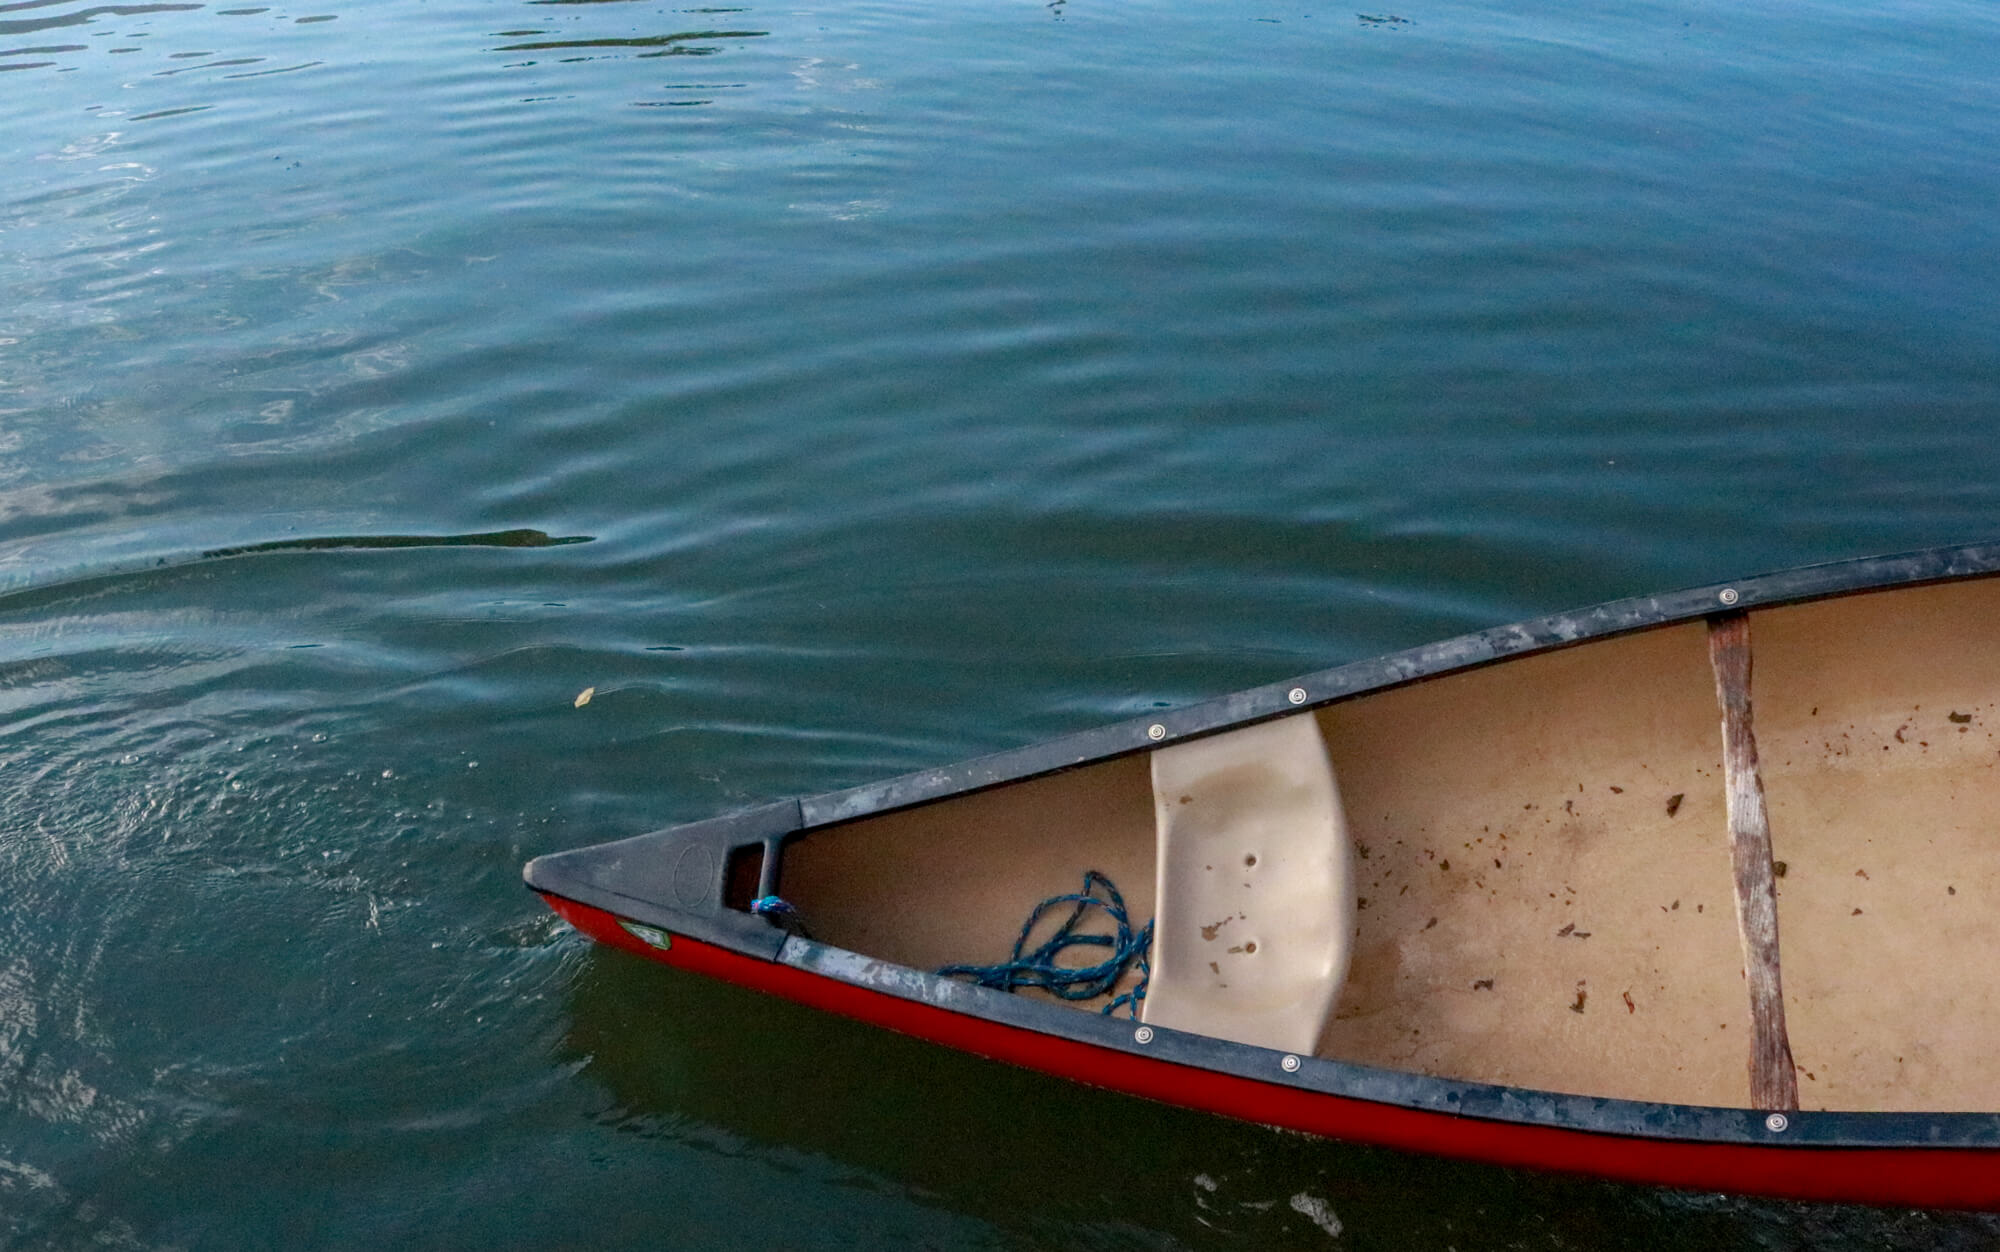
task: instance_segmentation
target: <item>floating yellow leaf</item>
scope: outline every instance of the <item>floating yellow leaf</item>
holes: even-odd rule
[[[585,689],[575,697],[574,707],[580,708],[589,703],[595,692],[595,687],[593,686]]]

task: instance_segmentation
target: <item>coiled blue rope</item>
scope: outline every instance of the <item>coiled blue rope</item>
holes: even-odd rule
[[[1133,989],[1112,999],[1101,1011],[1108,1016],[1123,1006],[1135,1020],[1150,978],[1149,953],[1155,927],[1151,921],[1135,933],[1121,894],[1107,877],[1094,870],[1086,872],[1082,891],[1054,896],[1037,905],[1022,928],[1009,961],[991,965],[948,965],[936,971],[942,976],[967,978],[980,986],[1011,992],[1033,986],[1069,1002],[1086,1000],[1109,994],[1135,961],[1141,976]],[[1072,910],[1050,938],[1031,951],[1027,950],[1032,934],[1046,913],[1070,904]],[[1057,957],[1075,947],[1108,947],[1112,951],[1103,961],[1087,966],[1060,965]],[[1102,910],[1115,923],[1115,935],[1080,933],[1077,928],[1093,908]]]

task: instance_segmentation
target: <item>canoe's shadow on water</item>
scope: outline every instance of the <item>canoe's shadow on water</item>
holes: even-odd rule
[[[1661,1247],[1852,1248],[1989,1248],[2000,1239],[2000,1218],[1781,1204],[1575,1180],[1341,1144],[1175,1109],[1018,1070],[612,952],[597,949],[573,986],[563,1056],[609,1096],[604,1122],[620,1129],[809,1153],[910,1189],[913,1198],[1019,1231],[1038,1246],[1101,1245],[1109,1227],[1152,1232],[1163,1243],[1199,1247],[1651,1249]]]

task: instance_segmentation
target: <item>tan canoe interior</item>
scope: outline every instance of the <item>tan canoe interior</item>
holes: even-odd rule
[[[1717,703],[1702,624],[1696,622],[1501,663],[1331,705],[1318,712],[1357,852],[1359,920],[1352,966],[1320,1054],[1419,1073],[1599,1096],[1746,1107],[1749,1020],[1733,897]],[[1854,596],[1750,614],[1755,726],[1777,860],[1782,977],[1802,1108],[2000,1112],[2000,645],[2000,578]],[[1097,868],[1119,884],[1137,920],[1153,915],[1155,839],[1148,761],[1140,755],[818,832],[786,850],[782,888],[822,941],[920,968],[1004,959],[1029,909]]]

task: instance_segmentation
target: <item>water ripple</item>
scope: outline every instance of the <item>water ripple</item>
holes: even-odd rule
[[[2000,510],[2000,226],[1993,132],[2000,21],[1977,5],[1799,6],[1745,17],[1648,2],[1600,12],[1478,3],[1358,16],[1148,0],[699,8],[506,0],[211,6],[0,0],[0,156],[0,975],[0,1243],[270,1246],[308,1244],[548,1244],[625,1232],[688,1247],[740,1245],[743,1211],[778,1245],[887,1230],[942,1244],[1288,1245],[1325,1229],[1287,1197],[1325,1198],[1357,1244],[1720,1244],[1755,1237],[1849,1245],[1989,1229],[1681,1201],[1431,1163],[1338,1152],[912,1051],[879,1083],[881,1039],[589,951],[519,886],[525,856],[1035,740],[1510,619],[1815,559],[1989,536]],[[991,1160],[1073,1155],[1078,1125],[1109,1138],[1067,1207],[1023,1217]]]

